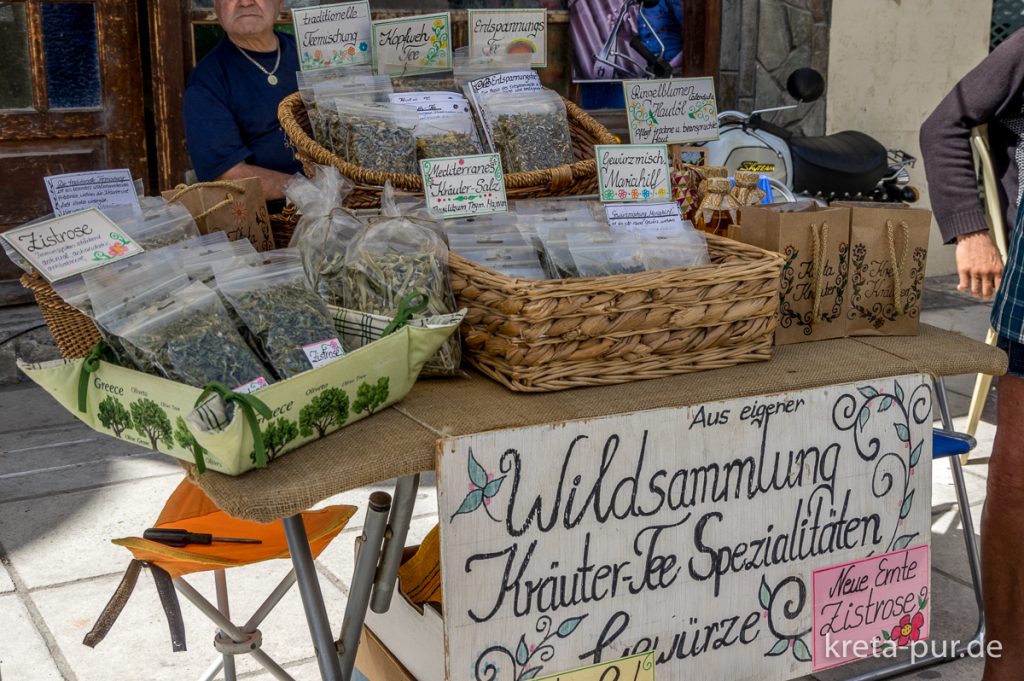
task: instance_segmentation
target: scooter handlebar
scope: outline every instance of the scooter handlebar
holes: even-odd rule
[[[755,114],[749,117],[747,124],[750,128],[763,131],[787,141],[792,137],[793,133],[787,129],[764,120],[760,115]]]

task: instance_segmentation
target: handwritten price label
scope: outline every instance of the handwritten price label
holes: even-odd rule
[[[541,677],[536,681],[655,681],[655,657],[653,651],[620,659],[615,661],[589,666],[558,674]]]

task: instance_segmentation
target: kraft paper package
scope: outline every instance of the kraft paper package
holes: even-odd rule
[[[838,202],[834,204],[851,209],[850,281],[846,315],[848,336],[916,335],[918,331],[932,212],[900,204],[887,204],[863,202]]]
[[[258,178],[249,178],[241,180],[220,181],[182,185],[161,194],[170,203],[182,203],[193,216],[201,234],[217,231],[224,231],[232,241],[247,237],[258,252],[273,250],[275,246],[268,213],[261,184]]]
[[[845,207],[823,208],[813,201],[744,207],[740,209],[739,224],[730,234],[742,242],[780,253],[786,257],[780,279],[780,319],[775,335],[775,345],[781,345],[845,337],[847,333],[847,295],[849,264],[850,209]]]

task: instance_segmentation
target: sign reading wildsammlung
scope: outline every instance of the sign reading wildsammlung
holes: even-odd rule
[[[849,658],[827,659],[836,646],[819,638],[839,631],[847,642],[855,636],[903,641],[924,635],[930,604],[919,600],[930,535],[931,383],[925,375],[910,376],[452,438],[443,442],[438,467],[447,677],[491,681],[535,678],[654,651],[657,678],[777,681],[799,677]],[[863,589],[863,578],[887,580],[888,588]]]

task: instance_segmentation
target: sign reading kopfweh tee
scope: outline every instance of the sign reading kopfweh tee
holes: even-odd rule
[[[547,18],[546,9],[532,9],[468,10],[469,52],[474,55],[499,57],[508,54],[531,54],[530,66],[547,67]]]
[[[49,282],[54,282],[142,252],[142,248],[129,237],[113,222],[97,209],[93,208],[50,220],[10,230],[0,235]]]
[[[349,2],[302,9],[298,8],[292,10],[301,70],[312,70],[331,66],[352,65],[369,63],[371,59],[371,16],[368,2],[361,0],[357,2]]]
[[[507,212],[508,208],[503,172],[498,154],[482,154],[459,157],[449,157],[424,160],[420,162],[427,206],[431,213],[441,218],[451,218],[485,214]]]
[[[594,145],[597,162],[599,190],[601,200],[607,202],[644,201],[665,201],[671,198],[671,191],[669,169],[669,153],[666,145]]]
[[[655,80],[626,80],[623,84],[631,142],[636,144],[665,143],[683,143],[719,139],[718,117],[713,78],[699,78]]]
[[[452,68],[452,54],[450,12],[439,13],[375,21],[371,24],[373,43],[373,62],[377,73],[387,75],[420,74],[448,70]]]
[[[830,663],[813,642],[813,572],[930,543],[931,389],[928,377],[912,375],[860,383],[450,438],[441,443],[438,471],[447,678],[495,681],[542,677],[653,650],[658,678],[778,681],[799,677]],[[903,619],[893,611],[872,626],[892,631]]]

